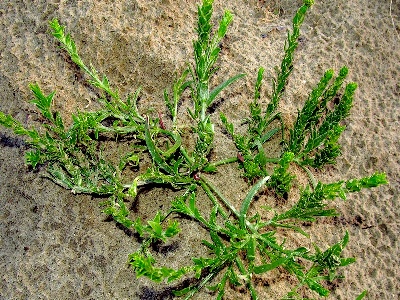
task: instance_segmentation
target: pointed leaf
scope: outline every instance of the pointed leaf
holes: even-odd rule
[[[358,296],[357,297],[355,300],[362,300],[367,294],[368,293],[367,290],[365,290]]]
[[[276,260],[269,264],[266,264],[259,266],[254,267],[253,270],[255,274],[259,274],[267,272],[285,263],[287,259],[288,258],[283,257]]]
[[[316,281],[312,279],[307,278],[305,281],[309,288],[314,291],[318,293],[320,296],[324,296],[325,297],[329,295],[330,294],[329,290],[326,289],[320,284]]]
[[[259,190],[270,178],[270,176],[266,176],[254,185],[248,193],[243,202],[240,212],[240,225],[243,230],[245,227],[245,222],[246,214],[254,197]]]
[[[245,74],[238,74],[225,81],[216,87],[210,92],[207,104],[207,107],[209,107],[213,102],[218,94],[225,88],[237,80],[247,75]]]

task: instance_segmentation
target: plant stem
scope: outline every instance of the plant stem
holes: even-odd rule
[[[199,89],[198,94],[199,100],[201,104],[200,121],[203,123],[205,123],[206,119],[206,115],[207,105],[209,97],[209,87],[208,82],[200,82],[199,85]]]
[[[203,178],[200,178],[200,183],[203,189],[207,195],[213,203],[216,207],[217,206],[218,211],[222,216],[225,220],[226,219],[228,218],[227,214],[223,211],[222,207],[219,205],[217,200],[210,190],[206,182]]]
[[[257,292],[256,291],[251,282],[251,279],[248,272],[247,272],[245,267],[243,263],[240,258],[241,257],[236,257],[235,260],[237,267],[238,265],[239,270],[242,274],[246,276],[246,283],[251,293],[251,296],[253,300],[258,300]]]

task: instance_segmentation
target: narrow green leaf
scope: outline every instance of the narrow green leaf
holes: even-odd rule
[[[218,94],[225,88],[231,84],[239,79],[247,75],[245,74],[239,74],[234,76],[220,84],[216,87],[210,92],[207,104],[207,107],[209,107],[213,102]]]
[[[35,99],[31,100],[31,103],[35,104],[39,109],[43,115],[45,117],[52,122],[54,122],[54,118],[52,114],[50,109],[55,92],[50,93],[49,96],[46,97],[43,93],[40,88],[37,84],[30,84],[29,86],[31,90],[34,94],[35,95]]]
[[[28,165],[30,165],[35,169],[37,165],[41,162],[41,154],[40,150],[35,150],[37,151],[29,151],[25,153],[25,160]]]
[[[191,286],[178,290],[173,291],[173,293],[174,295],[179,297],[185,295],[190,292],[194,290],[195,288]]]
[[[149,120],[147,120],[145,128],[145,139],[147,147],[150,153],[152,158],[157,165],[170,174],[174,174],[173,169],[173,167],[169,166],[164,159],[160,154],[157,149],[155,145],[151,136],[149,125]]]
[[[247,257],[247,258],[249,262],[253,262],[255,259],[255,254],[256,250],[257,242],[255,238],[251,237],[247,243],[246,245]]]
[[[316,281],[312,279],[307,278],[306,280],[305,278],[305,283],[307,284],[310,289],[316,292],[321,296],[327,297],[330,293],[329,290],[326,289],[320,284]]]
[[[256,80],[254,96],[254,101],[257,101],[260,97],[262,82],[264,70],[264,68],[260,67],[258,71],[257,80]]]
[[[368,291],[366,290],[365,290],[358,296],[357,296],[355,300],[361,300],[367,295]]]
[[[156,221],[148,221],[148,223],[151,227],[156,235],[159,237],[163,236],[162,235],[162,228],[160,224],[161,223],[154,222]]]
[[[211,212],[210,217],[209,224],[213,225],[211,226],[216,226],[216,221],[218,210],[218,206],[214,206]]]
[[[255,274],[261,274],[269,271],[285,263],[287,259],[288,258],[283,257],[276,260],[269,264],[266,264],[259,266],[254,267],[253,270]]]
[[[170,222],[169,222],[168,226],[165,231],[164,235],[169,238],[174,236],[180,232],[179,223],[180,222],[174,221]]]
[[[266,182],[270,179],[270,176],[266,176],[254,185],[248,193],[245,198],[241,207],[240,213],[240,217],[239,217],[241,229],[245,229],[245,221],[247,212],[250,206],[251,202],[256,194],[260,189],[260,188],[264,186]]]
[[[224,251],[224,250],[226,247],[216,232],[212,231],[209,232],[211,238],[214,243],[215,247],[214,245],[213,250],[217,256],[222,254]]]

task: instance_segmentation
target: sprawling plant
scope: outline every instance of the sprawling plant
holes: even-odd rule
[[[193,276],[192,283],[174,293],[188,299],[205,286],[214,291],[217,299],[222,299],[227,285],[244,285],[249,289],[252,299],[259,299],[252,279],[258,275],[277,269],[296,278],[297,282],[283,299],[303,299],[304,286],[321,296],[327,296],[329,292],[326,283],[341,277],[339,269],[354,262],[354,258],[343,257],[342,252],[349,240],[347,231],[337,243],[324,250],[315,245],[313,250],[303,247],[291,249],[279,234],[284,230],[292,230],[308,237],[305,225],[322,217],[338,216],[338,212],[329,204],[337,198],[346,199],[347,194],[387,183],[385,174],[378,173],[359,179],[342,180],[331,183],[316,182],[311,171],[336,162],[341,150],[338,140],[345,127],[341,122],[349,114],[357,84],[351,83],[343,84],[349,70],[344,66],[336,76],[332,70],[328,70],[310,93],[292,128],[286,128],[278,108],[293,67],[293,56],[298,44],[301,23],[314,1],[306,0],[294,16],[292,30],[288,32],[282,61],[272,85],[272,92],[267,106],[263,108],[260,102],[264,68],[259,68],[253,99],[249,106],[249,116],[245,121],[246,133],[237,133],[234,126],[222,112],[220,117],[237,150],[237,156],[214,161],[209,158],[214,146],[215,126],[209,110],[222,90],[245,75],[241,73],[213,87],[210,80],[214,75],[222,41],[232,20],[231,12],[226,11],[214,32],[211,22],[214,0],[204,0],[198,8],[197,40],[193,42],[194,60],[175,81],[171,90],[164,90],[164,100],[172,121],[170,129],[166,127],[161,117],[141,114],[136,106],[140,88],[123,100],[117,90],[112,88],[107,77],[99,75],[94,66],[87,66],[78,54],[74,41],[56,19],[50,22],[52,33],[72,59],[87,75],[90,83],[102,92],[98,100],[102,107],[96,111],[79,111],[72,115],[72,124],[67,128],[60,114],[52,111],[51,106],[55,92],[46,96],[37,84],[29,85],[35,97],[31,102],[38,108],[44,119],[43,129],[26,128],[10,115],[0,112],[0,124],[13,130],[16,134],[25,136],[31,148],[26,154],[26,163],[33,168],[45,164],[48,177],[58,184],[77,193],[97,195],[108,198],[102,204],[103,212],[125,227],[138,233],[142,239],[141,247],[129,256],[129,262],[138,277],[145,276],[156,282],[178,280],[184,276]],[[176,216],[182,216],[198,223],[209,232],[210,239],[202,241],[209,255],[193,258],[193,264],[176,269],[158,266],[152,252],[154,243],[165,242],[180,232]],[[152,219],[146,221],[131,217],[126,201],[136,197],[144,185],[151,187],[160,186],[177,190],[179,194],[175,199],[165,199],[169,206],[167,213],[158,212]],[[309,178],[309,184],[302,188],[294,206],[275,208],[268,220],[261,211],[251,216],[249,210],[256,195],[268,189],[274,192],[278,198],[287,198],[291,191],[294,176],[290,171],[290,165],[298,165]],[[217,173],[220,165],[236,163],[242,173],[242,180],[249,182],[249,190],[239,208],[235,207],[204,174]],[[183,133],[179,121],[179,108],[185,89],[190,91],[192,108],[188,109],[195,141],[193,148],[182,142]],[[130,142],[129,150],[112,162],[106,159],[99,141],[121,137]],[[271,157],[264,146],[269,140],[279,137],[281,149],[277,156]],[[211,203],[211,212],[202,211],[197,204],[199,191],[203,191]],[[147,158],[151,159],[150,166],[144,170],[137,167]],[[133,168],[139,170],[133,179],[124,170]],[[366,296],[364,291],[357,299]]]

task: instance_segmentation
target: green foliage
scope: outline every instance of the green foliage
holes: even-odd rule
[[[176,271],[170,268],[164,267],[158,268],[154,267],[155,259],[149,254],[145,255],[139,252],[134,253],[129,255],[129,263],[135,271],[138,278],[144,276],[145,276],[152,280],[156,282],[160,282],[167,278],[167,281],[170,282],[178,279],[187,272],[186,268],[182,268]]]
[[[294,153],[297,153],[296,158],[299,164],[313,167],[320,168],[326,164],[334,164],[341,152],[338,140],[345,127],[339,124],[346,117],[347,117],[352,106],[353,96],[357,85],[354,83],[347,84],[344,93],[338,103],[333,105],[332,109],[328,109],[328,104],[333,101],[339,90],[348,72],[347,68],[343,67],[340,71],[339,75],[331,86],[329,83],[333,77],[333,70],[328,70],[324,75],[317,86],[313,89],[302,110],[298,112],[298,116],[294,127],[290,132],[290,138],[288,142],[288,150]]]
[[[312,266],[305,272],[303,268],[298,264],[292,261],[284,267],[298,278],[299,284],[283,299],[299,299],[297,298],[291,298],[297,295],[296,291],[302,286],[305,285],[315,292],[319,295],[324,297],[328,296],[330,292],[320,283],[323,281],[331,281],[337,278],[343,278],[339,275],[336,272],[338,268],[346,266],[354,262],[355,258],[345,258],[341,256],[343,249],[350,240],[347,231],[343,239],[323,252],[316,246],[315,247],[316,253],[312,255],[307,255],[303,257],[313,262]]]
[[[356,299],[357,300],[361,300],[366,296],[368,292],[366,290],[362,292]]]
[[[31,102],[37,107],[42,117],[43,128],[28,129],[10,115],[0,112],[0,124],[13,130],[15,134],[25,136],[31,148],[26,154],[26,163],[34,169],[43,164],[50,179],[75,193],[85,193],[108,198],[102,204],[103,212],[125,228],[137,233],[141,240],[141,248],[129,255],[128,261],[138,277],[144,276],[156,282],[180,280],[183,276],[194,276],[190,284],[174,294],[189,299],[205,286],[216,293],[216,299],[223,299],[226,285],[247,286],[253,299],[258,299],[253,279],[261,274],[276,270],[289,273],[298,282],[283,299],[306,299],[302,287],[307,287],[312,293],[325,297],[330,293],[325,284],[341,277],[339,269],[354,262],[354,258],[343,258],[342,251],[349,241],[348,232],[340,241],[323,251],[316,244],[313,250],[302,247],[291,249],[280,235],[283,230],[292,230],[308,237],[306,222],[313,222],[322,217],[334,217],[339,213],[329,204],[338,198],[345,200],[348,194],[387,183],[385,173],[378,173],[358,179],[342,180],[330,184],[315,181],[310,169],[335,163],[341,152],[338,140],[345,127],[341,123],[348,116],[356,87],[355,83],[343,84],[349,70],[344,66],[335,78],[333,70],[327,70],[299,111],[292,129],[286,127],[277,109],[293,68],[293,56],[298,44],[301,23],[314,1],[306,0],[294,16],[292,31],[288,32],[283,58],[272,86],[272,94],[265,109],[261,103],[264,68],[259,68],[252,101],[249,106],[249,116],[245,121],[247,128],[245,135],[236,133],[234,126],[221,111],[220,117],[237,150],[237,156],[215,161],[210,160],[215,134],[213,121],[208,111],[221,91],[245,75],[240,73],[211,88],[210,80],[215,72],[221,43],[232,20],[232,13],[225,12],[215,31],[212,22],[213,0],[204,0],[198,8],[197,40],[193,41],[194,65],[189,65],[175,80],[171,90],[164,90],[164,101],[172,121],[172,128],[167,128],[160,116],[142,115],[137,108],[140,87],[123,101],[116,89],[112,88],[106,75],[100,76],[93,66],[88,67],[79,55],[75,43],[56,19],[51,21],[52,34],[86,75],[90,84],[100,89],[103,95],[97,100],[102,108],[92,112],[77,111],[72,117],[72,124],[67,128],[60,114],[51,110],[54,92],[46,96],[37,84],[29,85],[35,97]],[[164,243],[182,234],[177,219],[180,215],[198,223],[209,232],[209,238],[202,243],[208,251],[206,257],[192,257],[193,264],[176,270],[163,266],[159,267],[151,249],[154,244]],[[160,212],[145,222],[139,217],[131,219],[127,201],[134,199],[145,185],[151,188],[156,187],[171,188],[180,193],[171,202],[166,214]],[[231,163],[237,164],[250,187],[239,208],[223,195],[210,179],[205,178],[204,173],[219,173],[218,166]],[[293,206],[278,205],[270,219],[257,212],[250,216],[251,208],[258,193],[272,189],[278,196],[278,203],[291,194],[294,178],[290,167],[301,167],[309,178],[310,184],[301,189],[297,200]],[[188,110],[196,143],[189,148],[183,141],[178,119],[181,99],[186,90],[190,90],[193,108]],[[129,141],[131,146],[119,149],[120,156],[110,160],[106,159],[104,142]],[[265,149],[266,142],[278,140],[282,146],[280,154],[271,158]],[[211,211],[205,211],[197,204],[202,190],[203,198],[211,200]],[[137,172],[133,177],[127,176],[124,172],[128,167]],[[141,170],[143,160],[150,164]],[[361,299],[366,295],[365,291],[356,298]]]
[[[293,25],[292,32],[288,32],[288,34],[284,49],[285,54],[282,60],[280,68],[278,69],[276,78],[273,82],[273,89],[271,98],[264,113],[262,110],[259,101],[264,69],[259,69],[255,87],[254,101],[250,105],[250,118],[247,119],[248,127],[248,131],[246,135],[235,134],[234,129],[232,124],[228,122],[225,115],[221,113],[221,119],[225,126],[228,132],[233,138],[235,144],[239,151],[241,158],[241,166],[244,170],[244,176],[252,181],[255,179],[268,175],[265,170],[267,162],[276,162],[276,159],[271,159],[267,157],[263,149],[263,144],[272,138],[277,132],[281,131],[283,140],[283,133],[284,125],[279,113],[276,112],[279,102],[283,94],[290,75],[293,69],[293,55],[298,45],[298,39],[300,35],[300,27],[304,20],[305,15],[308,9],[311,5],[311,1],[306,1],[304,5],[298,10],[293,20]],[[270,125],[276,120],[280,121],[280,127],[270,128]],[[297,153],[288,148],[290,152]],[[282,193],[279,189],[278,193]]]
[[[285,152],[279,161],[278,166],[274,168],[274,171],[268,184],[269,187],[274,188],[276,193],[281,197],[285,197],[289,191],[291,186],[292,181],[295,176],[290,174],[288,171],[290,164],[294,158],[294,154],[290,152]]]

